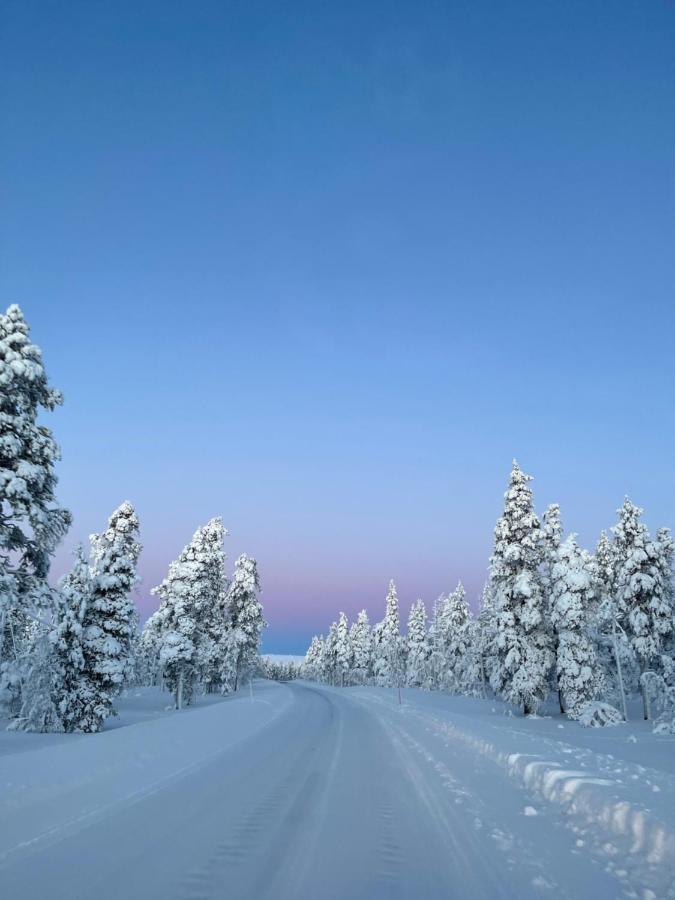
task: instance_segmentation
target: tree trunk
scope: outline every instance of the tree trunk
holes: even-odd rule
[[[561,689],[559,687],[558,692],[559,706],[561,714],[563,714],[566,712],[563,699],[563,694]]]
[[[643,702],[643,710],[644,720],[646,721],[650,719],[650,699],[648,690],[641,677],[640,683]],[[641,676],[645,674],[645,671],[643,666],[641,666]]]
[[[181,667],[179,674],[176,691],[176,707],[179,711],[182,709],[183,693],[183,668]]]
[[[626,700],[620,656],[618,646],[616,631],[616,623],[614,619],[612,621],[612,627],[613,647],[619,682],[624,717],[624,721],[628,721]]]

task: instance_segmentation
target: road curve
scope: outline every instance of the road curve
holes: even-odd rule
[[[153,793],[121,806],[90,825],[7,863],[0,872],[1,896],[17,900],[120,900],[214,900],[219,897],[234,900],[388,900],[449,898],[620,897],[617,883],[592,860],[578,856],[570,866],[566,848],[574,843],[561,825],[543,820],[523,835],[521,817],[524,798],[513,785],[458,746],[435,747],[432,736],[413,731],[397,708],[395,694],[374,705],[346,692],[297,683],[286,686],[295,701],[264,729]]]

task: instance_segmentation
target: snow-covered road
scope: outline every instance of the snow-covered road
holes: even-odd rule
[[[627,862],[628,850],[548,797],[506,771],[483,740],[461,732],[432,710],[408,701],[400,708],[394,692],[373,690],[340,691],[308,684],[270,685],[258,686],[253,704],[246,696],[97,736],[4,757],[0,762],[0,782],[5,792],[0,801],[0,882],[3,897],[21,900],[69,898],[168,900],[342,898],[346,900],[411,898],[642,897],[667,897],[673,879],[667,858],[647,861],[644,853]],[[576,772],[576,780],[606,788],[609,782]]]

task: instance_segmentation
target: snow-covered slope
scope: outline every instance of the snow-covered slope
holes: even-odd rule
[[[65,737],[40,747],[11,734],[3,743],[11,752],[0,758],[0,885],[11,900],[30,898],[191,898],[349,898],[353,900],[470,897],[660,898],[674,895],[675,774],[671,755],[625,727],[591,733],[572,725],[561,730],[555,721],[508,718],[489,703],[408,690],[400,706],[395,691],[371,688],[334,689],[298,682],[285,685],[257,682],[252,697],[246,693],[177,714],[142,709],[145,694],[127,698],[136,714],[124,713],[119,727],[93,736]]]

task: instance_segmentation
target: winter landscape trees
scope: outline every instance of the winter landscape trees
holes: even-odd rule
[[[400,634],[398,598],[392,581],[385,602],[385,618],[371,629],[364,609],[348,632],[345,613],[330,627],[327,639],[319,635],[312,640],[304,665],[305,677],[341,684],[409,685],[484,696],[488,680],[495,695],[532,714],[554,689],[562,708],[570,717],[593,721],[612,721],[622,716],[607,704],[618,704],[626,716],[625,692],[642,692],[645,718],[652,717],[651,702],[658,708],[657,730],[675,730],[675,599],[672,564],[674,545],[668,529],[661,528],[653,539],[640,519],[642,511],[626,499],[618,512],[618,522],[612,529],[613,540],[603,531],[594,555],[579,547],[574,534],[564,535],[558,504],[550,505],[539,522],[527,476],[514,460],[502,515],[496,523],[489,576],[475,617],[461,585],[436,600],[429,628],[423,600],[416,600],[411,607],[406,638]]]
[[[36,731],[97,732],[114,712],[114,701],[124,687],[139,677],[160,682],[175,693],[177,707],[192,702],[196,691],[235,691],[242,677],[258,670],[263,619],[256,562],[244,554],[238,559],[231,583],[224,572],[223,539],[226,531],[217,517],[198,530],[157,590],[162,602],[138,638],[138,613],[132,595],[138,581],[137,564],[141,550],[139,520],[132,504],[124,501],[110,516],[106,530],[92,536],[89,558],[80,546],[71,571],[53,588],[48,579],[51,557],[71,522],[70,513],[57,504],[55,465],[60,453],[50,430],[37,421],[41,410],[51,411],[63,401],[60,393],[49,386],[40,349],[30,341],[28,326],[19,307],[11,306],[0,320],[0,711],[10,718],[10,727]]]
[[[133,598],[141,545],[139,520],[133,505],[126,500],[111,514],[106,529],[90,538],[90,554],[78,548],[71,571],[54,587],[48,580],[50,561],[72,518],[57,502],[55,466],[60,454],[51,432],[37,418],[63,402],[60,393],[49,385],[40,350],[31,340],[21,309],[12,305],[0,319],[0,707],[16,729],[98,732],[115,710],[115,699],[128,683],[154,683],[172,692],[177,709],[192,703],[199,692],[234,692],[261,669],[260,646],[264,623],[256,559],[242,553],[230,578],[225,572],[224,523],[215,517],[197,530],[154,591],[160,604],[139,635],[139,618]],[[461,584],[436,600],[429,616],[421,598],[410,607],[405,636],[401,632],[399,600],[394,581],[389,583],[382,620],[371,626],[365,609],[351,625],[344,612],[308,647],[304,676],[338,685],[408,686],[485,696],[489,685],[496,696],[530,714],[553,692],[568,716],[581,718],[592,704],[614,704],[626,716],[626,693],[641,693],[645,719],[654,718],[660,730],[675,729],[675,596],[672,565],[675,545],[667,528],[650,535],[640,509],[626,497],[610,536],[603,531],[593,554],[581,548],[573,534],[564,535],[559,505],[551,504],[539,519],[528,477],[514,460],[502,513],[496,524],[488,580],[478,609],[474,614]],[[291,671],[267,666],[267,674]]]

